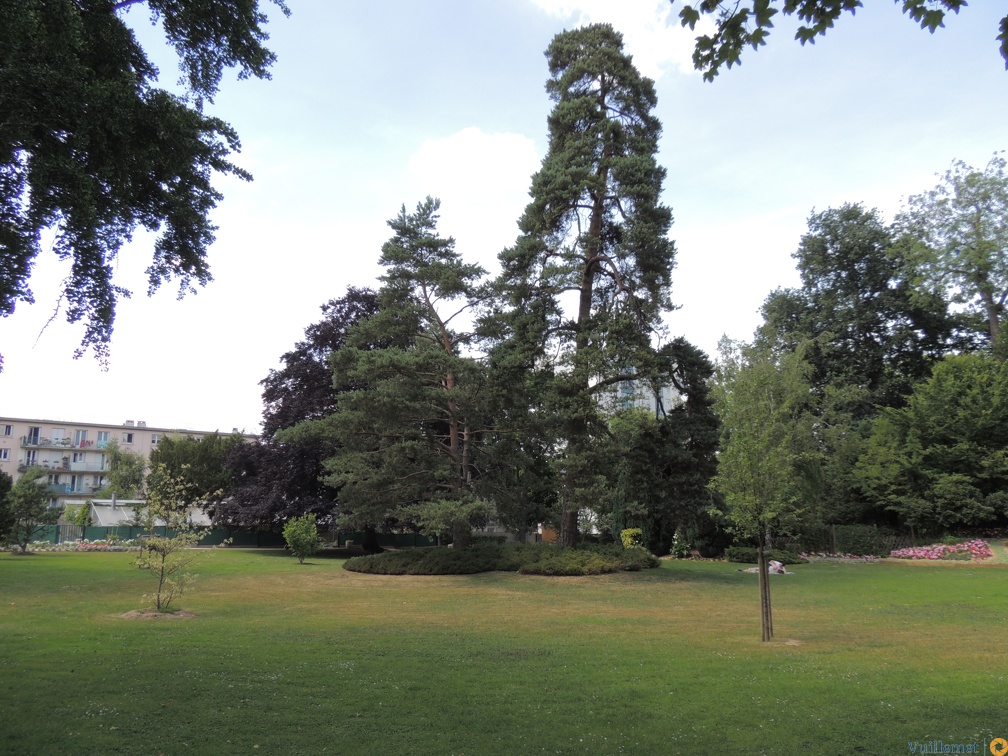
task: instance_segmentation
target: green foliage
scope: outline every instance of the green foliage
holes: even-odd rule
[[[671,406],[659,405],[656,413],[633,408],[620,411],[609,420],[609,434],[600,441],[596,467],[605,477],[605,496],[599,496],[593,507],[600,515],[611,515],[611,530],[616,535],[621,528],[637,526],[644,530],[645,544],[653,553],[668,553],[678,529],[696,526],[713,503],[709,484],[716,470],[720,425],[712,406],[708,383],[714,368],[704,353],[680,337],[664,347],[659,353],[660,363],[665,365],[667,383],[674,391]]]
[[[50,495],[46,488],[46,471],[40,467],[30,467],[13,485],[5,496],[6,512],[0,519],[7,522],[8,529],[5,535],[18,546],[22,554],[27,553],[27,546],[43,528],[56,523],[61,513],[60,509],[49,506]]]
[[[192,569],[198,557],[194,548],[208,533],[193,526],[190,515],[191,509],[204,503],[194,494],[194,485],[182,476],[172,475],[162,463],[155,463],[148,479],[145,506],[136,513],[148,532],[135,564],[139,569],[152,575],[157,581],[157,589],[153,595],[145,595],[143,599],[154,599],[156,612],[166,612],[173,600],[184,593],[196,578]],[[156,529],[163,526],[163,535],[158,535]]]
[[[937,534],[949,529],[982,526],[1003,515],[1003,492],[1008,490],[1008,363],[994,357],[975,354],[951,356],[937,365],[931,378],[917,388],[904,409],[886,411],[875,421],[872,434],[857,467],[865,494],[897,514],[902,523],[921,532]]]
[[[680,559],[689,556],[689,544],[684,530],[681,528],[676,530],[670,551],[670,554],[675,558]]]
[[[425,549],[410,549],[357,557],[347,560],[343,568],[352,571],[378,574],[411,575],[470,574],[493,571],[519,572],[525,574],[561,576],[592,575],[659,567],[660,561],[643,548],[624,549],[620,546],[585,546],[574,549],[563,549],[551,544],[475,544],[464,550],[440,547]]]
[[[84,503],[79,506],[68,506],[64,511],[63,518],[68,522],[83,527],[89,527],[92,523],[91,508],[89,503]]]
[[[893,550],[903,546],[906,539],[893,529],[863,524],[839,525],[834,527],[836,552],[844,554],[886,556]],[[955,542],[961,542],[961,538]]]
[[[13,485],[13,478],[8,474],[0,471],[0,547],[6,544],[6,538],[11,529],[14,524],[13,512],[8,495]]]
[[[750,0],[727,4],[710,0],[685,5],[679,13],[682,26],[694,29],[702,16],[716,14],[714,33],[698,36],[693,54],[695,70],[702,71],[705,81],[712,81],[723,65],[729,68],[740,63],[741,52],[748,46],[755,50],[764,45],[774,24],[773,19],[778,13],[797,16],[801,23],[796,29],[795,39],[804,45],[827,33],[844,12],[852,14],[863,5],[861,0]],[[967,4],[964,0],[901,0],[903,12],[923,29],[933,33],[942,26],[947,13],[956,13]],[[999,24],[1000,51],[1008,66],[1008,15]]]
[[[821,477],[808,499],[812,506],[802,521],[805,528],[824,524],[888,519],[886,512],[871,508],[861,495],[855,467],[871,432],[871,423],[882,407],[902,407],[916,383],[928,377],[934,363],[950,348],[970,348],[970,338],[957,330],[943,293],[918,286],[917,272],[902,243],[896,245],[878,210],[868,210],[859,204],[847,204],[810,215],[807,231],[794,255],[802,284],[800,288],[776,290],[763,305],[764,322],[756,334],[756,345],[773,353],[800,352],[809,366],[808,378],[814,401],[808,409],[816,419],[815,448],[820,454]]]
[[[982,172],[960,161],[956,161],[933,190],[910,198],[908,205],[897,219],[897,225],[905,237],[909,254],[913,256],[922,288],[927,287],[946,293],[952,301],[963,305],[987,326],[990,342],[1001,357],[1008,357],[1008,343],[1001,343],[1008,285],[1008,164],[1003,156],[995,154]]]
[[[621,530],[620,535],[621,541],[624,548],[629,548],[638,547],[643,545],[643,531],[639,528],[629,528]]]
[[[105,451],[107,471],[105,475],[105,485],[98,494],[98,498],[110,498],[114,495],[119,498],[130,499],[138,498],[143,490],[147,467],[147,460],[143,455],[124,448],[114,438],[109,440]]]
[[[725,561],[736,563],[757,564],[758,560],[758,551],[756,547],[746,546],[730,546],[725,549]],[[789,551],[777,549],[771,549],[767,552],[767,559],[778,561],[785,565],[802,564],[808,561],[797,554]]]
[[[437,230],[439,201],[428,196],[411,214],[404,208],[389,223],[394,235],[382,246],[383,285],[378,295],[378,312],[356,324],[332,357],[334,385],[347,387],[336,396],[337,410],[323,419],[300,424],[278,434],[278,440],[299,442],[312,434],[329,442],[333,454],[324,462],[327,484],[339,491],[341,527],[355,529],[378,528],[390,523],[415,526],[432,535],[451,533],[455,545],[464,547],[473,525],[485,519],[489,505],[476,492],[476,463],[483,433],[484,413],[480,391],[485,375],[484,367],[466,353],[473,335],[458,329],[456,318],[472,307],[483,268],[463,262],[451,238],[442,238]]]
[[[313,513],[289,520],[283,529],[282,533],[288,549],[297,559],[299,563],[303,564],[306,558],[310,557],[321,549],[322,543],[317,530],[316,517]]]
[[[606,482],[599,472],[599,443],[607,427],[600,398],[622,380],[653,381],[660,373],[651,335],[662,330],[661,317],[669,308],[674,246],[668,238],[672,212],[659,202],[665,171],[655,161],[661,127],[652,112],[657,101],[653,82],[640,75],[623,49],[622,36],[609,25],[590,25],[555,36],[546,52],[550,73],[546,88],[554,106],[549,118],[549,146],[541,168],[532,178],[531,199],[519,222],[520,234],[514,246],[503,251],[494,312],[484,327],[497,339],[490,357],[491,373],[504,408],[501,432],[528,434],[560,457],[555,465],[560,542],[569,547],[576,543],[579,512],[597,504]]]
[[[810,394],[807,378],[809,367],[798,353],[786,353],[777,358],[751,347],[722,342],[716,382],[716,408],[722,423],[722,448],[712,486],[724,496],[725,513],[731,530],[744,538],[757,540],[762,544],[770,528],[779,535],[789,534],[795,529],[804,506],[805,494],[818,470],[809,404]]]
[[[230,449],[245,442],[240,434],[222,435],[215,432],[199,438],[171,434],[164,436],[150,454],[151,467],[162,466],[167,473],[178,478],[185,478],[190,488],[190,495],[206,501],[215,501],[231,484],[231,475],[225,463]]]
[[[212,100],[225,69],[236,68],[241,76],[267,77],[274,55],[263,46],[265,17],[257,0],[226,0],[209,3],[192,0],[147,0],[151,14],[161,21],[169,42],[178,52],[187,94],[181,97],[156,87],[157,71],[125,21],[127,9],[135,3],[64,0],[6,0],[0,4],[0,172],[0,253],[0,312],[9,316],[17,301],[34,301],[27,282],[47,229],[56,233],[52,248],[59,257],[74,262],[62,288],[69,322],[85,321],[85,334],[78,354],[92,347],[101,361],[107,359],[117,300],[131,293],[113,283],[116,258],[137,227],[160,232],[148,271],[150,292],[175,277],[180,281],[180,295],[211,280],[206,257],[215,229],[210,216],[222,196],[215,186],[215,175],[252,178],[227,158],[240,147],[237,133],[221,119],[203,114],[204,103]],[[284,13],[288,11],[280,0],[273,0]]]
[[[973,556],[971,552],[967,551],[954,551],[952,552],[947,552],[941,556],[941,560],[948,561],[964,561],[968,562],[973,560]]]

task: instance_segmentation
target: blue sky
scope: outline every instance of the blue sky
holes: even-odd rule
[[[681,307],[667,319],[671,336],[682,335],[712,355],[721,334],[748,339],[759,320],[759,306],[773,289],[798,283],[792,258],[811,211],[859,201],[892,219],[906,196],[927,190],[956,157],[980,168],[1008,143],[1008,77],[994,41],[1002,3],[974,3],[933,36],[917,28],[893,3],[871,3],[811,47],[793,42],[793,22],[781,20],[768,45],[708,84],[689,66],[693,35],[679,27],[672,5],[644,0],[488,0],[368,3],[291,1],[291,18],[272,12],[271,45],[279,57],[270,82],[226,80],[211,110],[238,129],[244,150],[235,160],[255,175],[255,182],[220,181],[225,198],[213,216],[220,229],[209,259],[215,282],[179,302],[171,285],[147,299],[144,273],[154,240],[140,233],[120,257],[116,281],[136,292],[119,306],[109,371],[103,372],[93,358],[71,359],[83,331],[58,317],[48,326],[66,270],[56,259],[40,258],[31,282],[37,302],[0,321],[5,370],[0,376],[0,412],[10,415],[110,423],[143,419],[151,426],[258,431],[262,408],[259,382],[319,316],[319,305],[353,285],[374,285],[381,244],[390,236],[385,221],[429,194],[442,198],[441,233],[454,236],[461,255],[494,270],[497,252],[513,242],[530,181],[546,150],[545,49],[556,32],[590,21],[613,22],[641,70],[656,80],[663,134],[658,161],[668,169],[664,197],[676,219],[671,234],[679,251],[672,298]],[[173,60],[141,7],[128,16],[170,87],[176,79]]]

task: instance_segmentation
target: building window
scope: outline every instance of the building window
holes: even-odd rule
[[[83,491],[84,475],[72,475],[70,485],[70,491],[79,493]]]
[[[60,479],[60,474],[49,474],[48,479],[48,484],[52,486],[59,485]]]
[[[9,449],[5,448],[0,449],[0,461],[7,461],[9,458]]]
[[[161,434],[152,434],[151,439],[152,446],[153,445],[157,445],[161,439]]]
[[[87,440],[87,430],[75,430],[74,442],[74,446],[80,447],[85,445],[85,443]]]
[[[133,444],[133,440],[134,434],[131,432],[123,432],[123,443],[128,444]]]
[[[109,440],[109,431],[98,431],[97,436],[97,444],[98,448],[106,448],[108,444]]]
[[[72,461],[75,463],[84,463],[86,460],[86,452],[74,452]]]
[[[13,430],[13,425],[3,425],[3,436],[12,436]]]
[[[34,450],[30,450],[25,452],[25,466],[29,467],[36,465],[36,458],[37,452]]]
[[[28,433],[26,437],[26,444],[31,445],[38,445],[40,441],[40,433],[41,429],[38,427],[28,427]]]

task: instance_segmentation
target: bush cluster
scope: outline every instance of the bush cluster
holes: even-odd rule
[[[887,528],[858,524],[856,525],[841,525],[835,526],[836,551],[840,553],[859,555],[884,555],[904,545],[905,538],[895,531]]]
[[[371,574],[404,575],[435,575],[468,574],[492,571],[499,571],[556,576],[592,575],[657,567],[661,563],[654,555],[642,548],[625,549],[619,545],[602,546],[589,545],[574,549],[563,549],[551,544],[493,544],[481,543],[462,549],[455,549],[444,547],[416,548],[351,558],[344,563],[344,569]]]
[[[737,563],[758,564],[757,548],[746,546],[732,546],[725,549],[725,557],[727,561]],[[771,549],[768,553],[768,559],[776,560],[786,565],[806,563],[808,560],[793,552],[776,549]]]

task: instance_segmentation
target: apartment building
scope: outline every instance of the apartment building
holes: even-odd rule
[[[104,486],[108,460],[106,450],[112,438],[124,449],[149,457],[161,439],[170,434],[200,438],[212,432],[170,428],[149,427],[145,421],[126,420],[122,425],[113,425],[20,418],[0,417],[0,471],[9,474],[16,481],[28,468],[38,466],[47,470],[52,506],[79,505],[95,494]],[[245,435],[250,440],[255,436]]]

